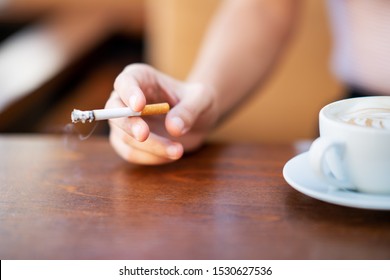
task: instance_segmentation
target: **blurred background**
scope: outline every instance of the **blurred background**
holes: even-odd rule
[[[74,108],[85,110],[102,108],[111,92],[114,79],[127,64],[138,62],[149,63],[158,69],[180,79],[185,79],[195,58],[205,31],[214,13],[222,0],[56,0],[0,0],[0,133],[63,133],[63,129],[70,121],[70,113]],[[322,106],[340,97],[343,93],[342,85],[331,75],[329,64],[331,44],[325,2],[304,0],[297,31],[274,74],[264,86],[211,135],[210,139],[219,141],[262,142],[284,142],[312,138],[317,135],[318,112]],[[94,133],[107,135],[108,127],[103,121]],[[91,127],[83,126],[86,132]]]

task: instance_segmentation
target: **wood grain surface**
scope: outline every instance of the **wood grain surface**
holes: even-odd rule
[[[133,165],[125,162],[114,153],[106,138],[93,137],[81,142],[71,138],[31,135],[1,135],[0,143],[0,259],[390,259],[390,211],[361,210],[328,204],[308,197],[292,189],[283,179],[282,169],[286,161],[297,153],[293,145],[208,144],[200,150],[172,164],[152,167]]]

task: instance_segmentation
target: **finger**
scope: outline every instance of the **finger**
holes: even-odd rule
[[[129,162],[137,164],[150,165],[154,165],[166,163],[173,161],[165,158],[159,157],[158,157],[146,152],[134,149],[134,148],[128,145],[123,141],[120,138],[112,136],[114,137],[110,137],[110,141],[112,146],[114,149],[118,154],[120,156],[125,160]]]
[[[129,118],[117,118],[109,120],[109,124],[112,126],[116,126],[120,128],[128,134],[135,138],[136,140],[141,142],[145,141],[148,137],[150,132],[149,127],[143,119],[139,117],[131,117]],[[123,103],[117,94],[114,92],[109,99],[106,104],[105,108],[117,108],[124,107]]]
[[[131,68],[127,68],[119,74],[114,83],[114,88],[124,103],[125,105],[129,107],[135,111],[141,111],[146,104],[146,99],[144,94],[142,90],[142,82],[143,82],[142,78],[138,77],[140,72],[142,69],[137,70],[139,71],[131,70],[135,67]]]
[[[138,117],[132,117],[130,118],[121,118],[113,119],[109,120],[110,125],[112,130],[115,126],[116,127],[124,131],[128,135],[133,137],[136,141],[141,142],[142,142],[146,141],[150,134],[150,131],[148,126],[146,122],[142,119]]]
[[[141,143],[135,140],[131,137],[123,130],[120,131],[116,130],[121,128],[116,127],[112,127],[112,131],[122,138],[125,143],[130,146],[136,149],[155,155],[155,156],[169,158],[175,160],[179,158],[183,155],[183,147],[181,143],[174,142],[169,139],[159,136],[151,132],[149,136],[145,142]]]
[[[138,149],[152,154],[156,156],[167,158],[174,160],[179,159],[183,154],[184,150],[182,144],[177,142],[174,142],[169,139],[165,138],[153,133],[150,133],[149,137],[144,143],[136,142],[132,139],[127,139],[129,144]]]
[[[116,152],[124,159],[129,162],[140,164],[144,164],[151,165],[167,163],[174,161],[177,158],[171,158],[154,154],[144,150],[139,149],[128,142],[133,140],[127,134],[117,128],[111,131],[110,140],[111,144]]]
[[[169,133],[173,136],[177,137],[181,136],[190,130],[195,122],[201,114],[211,106],[210,97],[205,95],[205,91],[203,86],[198,84],[190,85],[185,91],[182,98],[177,105],[173,107],[167,115],[166,122],[166,127]]]

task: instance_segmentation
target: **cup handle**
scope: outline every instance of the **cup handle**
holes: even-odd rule
[[[310,164],[314,171],[318,175],[330,184],[338,189],[349,190],[355,191],[356,189],[351,183],[350,179],[348,177],[348,173],[345,164],[346,164],[344,159],[345,151],[345,143],[320,137],[315,140],[312,144],[309,151],[309,156]]]

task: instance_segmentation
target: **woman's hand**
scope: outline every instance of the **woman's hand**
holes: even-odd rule
[[[114,91],[106,104],[106,108],[116,108],[128,106],[135,111],[141,111],[146,104],[168,102],[172,109],[165,115],[113,119],[109,120],[110,128],[110,142],[118,154],[128,162],[151,165],[167,163],[181,158],[184,152],[196,149],[202,144],[211,128],[216,124],[218,117],[218,112],[215,100],[215,94],[213,89],[206,85],[195,83],[187,83],[176,80],[147,65],[141,64],[133,64],[126,67],[117,77],[114,84]]]

